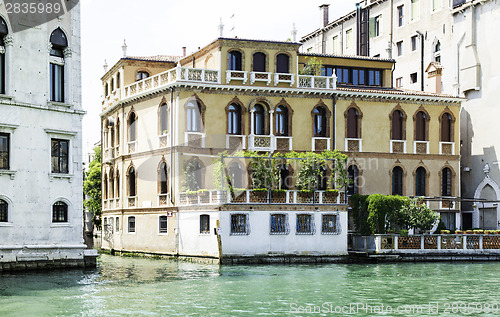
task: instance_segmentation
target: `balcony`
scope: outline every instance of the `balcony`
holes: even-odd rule
[[[205,148],[205,141],[206,137],[205,133],[199,132],[185,132],[184,145],[186,146],[198,148]]]
[[[317,76],[303,75],[299,75],[298,78],[298,88],[302,88],[323,89],[336,89],[336,80],[337,82],[336,76]]]
[[[268,72],[250,72],[250,84],[252,84],[252,85],[256,82],[264,82],[269,86],[272,80],[272,73]]]
[[[169,134],[164,134],[159,136],[158,135],[159,141],[159,148],[167,148],[171,146],[170,143],[170,139]]]
[[[137,196],[129,196],[127,200],[128,204],[128,208],[134,208],[138,207],[137,204]]]
[[[115,158],[114,152],[115,154],[115,148],[113,147],[109,147],[111,148],[106,148],[104,151],[104,161],[106,162],[110,161]]]
[[[331,148],[331,139],[326,137],[313,137],[312,140],[311,150],[314,152],[315,151],[319,151],[330,150]]]
[[[288,136],[275,136],[275,150],[280,151],[292,151],[293,147],[292,140],[293,142],[293,138]]]
[[[128,142],[128,152],[129,154],[134,153],[138,152],[137,151],[137,141],[130,141],[132,142]]]
[[[274,143],[274,136],[272,135],[254,135],[252,134],[248,136],[249,140],[248,149],[254,151],[274,151],[275,148]]]
[[[248,78],[248,73],[247,71],[243,71],[227,70],[226,73],[226,83],[229,83],[234,80],[237,81],[242,81],[242,84],[245,84],[247,82]]]
[[[455,155],[455,143],[453,142],[439,142],[439,154],[442,155]]]
[[[104,110],[106,110],[116,103],[118,101],[121,99],[121,91],[120,89],[116,89],[107,96],[104,99],[102,103],[103,109]]]
[[[415,154],[429,154],[429,141],[414,141],[414,149],[413,149]]]
[[[226,148],[229,149],[246,149],[246,137],[245,135],[241,135],[227,134],[226,137]]]
[[[390,153],[407,153],[406,142],[406,140],[390,140]]]
[[[274,76],[274,82],[275,86],[281,83],[289,83],[290,85],[290,87],[292,87],[294,83],[294,79],[295,75],[293,74],[279,73],[275,73]]]
[[[345,138],[345,151],[352,152],[362,152],[362,139],[356,138]]]
[[[160,207],[167,206],[171,206],[170,194],[158,194],[158,206]]]

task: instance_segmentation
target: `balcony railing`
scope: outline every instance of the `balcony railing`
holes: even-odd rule
[[[132,142],[128,142],[128,152],[129,154],[137,152],[137,141],[130,141]]]
[[[429,154],[429,141],[414,141],[414,149],[413,149],[415,154]]]
[[[354,152],[362,152],[362,139],[356,138],[346,138],[345,141],[345,151]]]
[[[406,144],[406,140],[390,140],[390,153],[406,153],[407,151]]]
[[[246,149],[246,137],[245,135],[241,135],[227,134],[226,137],[226,148],[231,149]]]
[[[453,142],[439,142],[439,154],[444,155],[455,155],[455,143]]]
[[[163,206],[171,206],[170,194],[158,194],[158,206],[162,207]]]
[[[197,193],[195,192],[186,192],[180,193],[179,200],[179,205],[183,206],[190,205],[230,204],[344,204],[345,201],[343,192],[335,193],[324,191],[318,191],[305,193],[297,190],[288,190],[284,192],[241,190],[236,190],[231,193],[230,191],[213,190],[210,190]]]
[[[336,89],[336,77],[334,76],[317,76],[303,75],[299,75],[298,78],[298,88],[302,88],[323,89]]]
[[[293,86],[294,82],[295,75],[294,74],[280,73],[275,73],[274,76],[274,84],[277,85],[280,83],[289,83],[291,88]]]
[[[330,142],[331,144],[330,138],[324,137],[313,137],[312,139],[311,150],[314,151],[319,151],[330,150],[331,147]]]
[[[248,78],[248,72],[246,71],[226,70],[226,83],[230,83],[233,80],[242,81],[242,84],[245,84],[247,82]]]
[[[248,136],[249,143],[248,146],[249,150],[256,151],[274,151],[275,147],[274,142],[275,140],[273,135],[252,135],[252,134]]]
[[[264,82],[269,86],[272,80],[272,73],[268,72],[250,72],[250,84],[252,84],[252,85],[256,82]]]
[[[205,148],[205,141],[206,137],[205,133],[201,132],[185,132],[185,136],[184,141],[186,146],[194,147],[199,148]]]
[[[169,134],[163,134],[158,137],[159,139],[159,148],[165,148],[170,147],[170,139]]]

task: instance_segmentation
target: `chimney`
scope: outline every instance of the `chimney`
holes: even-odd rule
[[[323,20],[323,27],[327,26],[329,22],[329,4],[324,4],[319,7],[322,12]]]
[[[185,57],[186,55],[186,47],[182,47],[183,55],[181,56]]]

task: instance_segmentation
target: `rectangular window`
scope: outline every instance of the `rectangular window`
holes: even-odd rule
[[[168,217],[166,216],[160,216],[159,219],[159,233],[167,233],[168,231]]]
[[[136,226],[135,217],[131,216],[132,217],[128,217],[128,233],[135,233],[136,231]]]
[[[0,222],[8,222],[8,204],[4,200],[0,200]]]
[[[322,216],[322,234],[335,234],[339,233],[339,229],[338,227],[337,220],[338,215],[330,214],[326,214]]]
[[[208,215],[200,215],[200,233],[203,234],[209,234],[210,232],[210,216]]]
[[[333,37],[333,54],[338,55],[340,54],[339,41],[339,36],[337,35]]]
[[[120,228],[119,223],[119,217],[116,217],[115,223],[116,227],[116,232],[119,232]]]
[[[5,94],[5,54],[0,53],[0,94]]]
[[[432,6],[433,4],[432,11],[434,12],[440,10],[442,5],[442,0],[432,0]]]
[[[8,170],[10,168],[9,164],[10,164],[9,160],[10,154],[10,135],[5,133],[0,133],[0,169]]]
[[[417,81],[417,73],[415,72],[416,73],[411,73],[410,76],[410,83],[416,83]]]
[[[69,140],[51,139],[51,162],[52,170],[51,168],[52,173],[62,173],[66,174],[69,173],[68,163],[69,163]]]
[[[115,219],[111,217],[110,219],[109,217],[109,222],[108,224],[109,228],[109,232],[112,233],[113,233],[114,227],[113,220]]]
[[[231,217],[231,235],[245,235],[249,234],[248,214],[232,214]]]
[[[400,27],[404,25],[404,5],[401,5],[397,7],[398,19],[398,26]]]
[[[64,66],[62,65],[51,63],[50,66],[50,92],[51,96],[49,100],[57,102],[64,102]]]
[[[289,232],[288,223],[286,214],[271,214],[270,223],[270,234],[288,234]]]
[[[416,35],[411,37],[411,50],[413,51],[417,50],[418,42],[418,36]]]
[[[411,21],[414,21],[419,19],[420,17],[420,1],[418,0],[411,0]]]
[[[347,68],[339,68],[341,67],[337,68],[336,69],[337,82],[341,84],[348,84],[351,82],[350,78],[349,69]]]
[[[309,214],[297,214],[296,233],[297,234],[314,234],[315,231],[314,228],[313,216]]]
[[[397,78],[396,79],[396,87],[398,88],[402,87],[402,82],[403,78],[401,77]]]
[[[346,42],[345,46],[346,50],[350,49],[353,43],[353,40],[352,29],[350,29],[346,31]]]
[[[335,68],[332,66],[324,65],[321,70],[321,75],[324,76],[332,76],[335,71]]]
[[[400,41],[396,43],[397,51],[397,55],[400,56],[403,54],[403,41]]]
[[[369,70],[368,73],[368,85],[373,86],[381,86],[381,71],[379,70]]]
[[[53,217],[52,222],[57,223],[68,222],[68,206],[66,203],[62,202],[58,201],[60,202],[56,202],[53,206]]]
[[[352,71],[353,85],[366,85],[365,78],[365,70],[363,69],[353,69]]]
[[[374,33],[375,37],[379,36],[380,35],[380,31],[381,15],[374,17]]]

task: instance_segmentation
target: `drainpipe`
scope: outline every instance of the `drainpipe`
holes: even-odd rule
[[[332,114],[333,120],[332,128],[333,132],[332,137],[333,146],[333,150],[337,149],[336,148],[336,95],[334,92],[332,95],[332,96],[333,116]]]
[[[173,87],[169,87],[171,97],[170,100],[170,132],[170,163],[171,167],[170,172],[170,180],[171,178],[170,185],[170,190],[171,194],[170,196],[171,204],[174,205],[173,194],[174,191],[173,186],[172,176],[173,166],[174,161],[173,160],[173,108],[173,95],[174,91]]]
[[[416,32],[420,38],[421,44],[421,90],[423,93],[424,89],[424,36],[421,32],[417,30]]]

